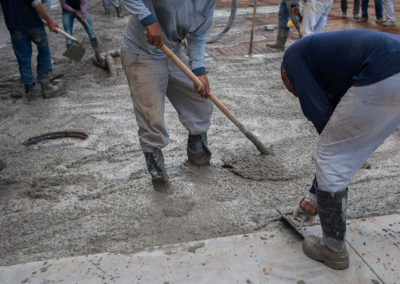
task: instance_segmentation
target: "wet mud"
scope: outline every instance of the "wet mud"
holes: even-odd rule
[[[145,161],[138,142],[137,129],[128,87],[119,57],[113,58],[115,76],[93,64],[90,44],[82,27],[76,23],[75,35],[82,40],[87,52],[80,62],[74,63],[63,57],[65,42],[59,35],[48,34],[52,53],[54,73],[63,75],[66,89],[60,97],[29,102],[12,98],[13,94],[23,90],[19,80],[18,68],[9,40],[0,46],[0,159],[5,166],[0,174],[0,265],[42,260],[50,258],[106,252],[128,253],[152,246],[253,232],[279,226],[277,208],[291,210],[310,186],[314,175],[311,154],[317,135],[311,124],[303,116],[297,100],[286,91],[280,79],[279,66],[283,54],[259,48],[261,56],[245,57],[244,53],[224,56],[215,54],[215,48],[231,47],[247,40],[251,24],[247,19],[250,15],[240,14],[231,30],[221,41],[206,46],[206,61],[212,91],[259,140],[273,151],[272,155],[262,156],[250,141],[215,107],[212,119],[212,125],[208,135],[210,149],[213,154],[210,167],[201,168],[188,164],[186,154],[187,132],[181,124],[171,103],[166,104],[165,119],[171,142],[164,150],[165,165],[170,179],[169,189],[163,193],[155,191],[145,168]],[[372,169],[359,170],[350,185],[348,211],[349,218],[399,213],[399,195],[400,133],[397,129],[368,161]],[[107,50],[118,50],[124,28],[129,18],[104,17],[103,7],[98,0],[89,6],[96,33]],[[27,139],[45,133],[66,130],[81,131],[88,135],[87,139],[77,144],[61,147],[35,149],[22,145]],[[268,34],[257,25],[254,39],[260,42],[273,39],[277,31]],[[50,14],[61,24],[60,8],[55,6]],[[214,19],[213,28],[224,27],[224,17]]]

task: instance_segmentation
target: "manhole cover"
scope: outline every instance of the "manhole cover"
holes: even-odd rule
[[[34,137],[30,138],[22,144],[28,147],[35,149],[53,148],[60,147],[64,147],[73,145],[79,143],[88,138],[88,135],[82,132],[74,131],[64,131],[58,132],[49,133]]]

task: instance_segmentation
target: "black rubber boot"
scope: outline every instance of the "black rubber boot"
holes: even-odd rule
[[[92,47],[95,52],[100,50],[100,48],[97,38],[90,38],[90,42]]]
[[[267,46],[277,50],[283,51],[285,47],[286,39],[287,41],[287,36],[285,37],[286,36],[281,37],[283,36],[278,36],[276,42],[272,44],[266,44]]]
[[[35,100],[36,98],[36,93],[35,89],[33,85],[24,85],[25,90],[25,94],[29,102],[30,101]]]
[[[317,189],[316,192],[318,207],[318,212],[323,233],[323,237],[311,236],[305,238],[303,242],[303,250],[306,255],[315,260],[323,262],[327,266],[338,270],[347,269],[349,266],[349,256],[345,245],[346,223],[347,195],[347,188],[345,191],[337,193],[333,193],[322,191]]]
[[[152,152],[144,152],[144,154],[147,166],[148,171],[151,175],[153,184],[160,184],[167,183],[168,181],[168,177],[165,170],[164,165],[164,160],[163,155],[161,149],[158,149]]]
[[[42,97],[45,99],[51,98],[58,95],[62,92],[63,88],[62,84],[53,84],[51,81],[51,77],[49,76],[52,76],[51,72],[48,73],[40,78],[38,78],[38,81],[42,88]]]
[[[117,9],[116,7],[117,17],[121,18],[124,17],[122,10],[121,6],[120,8],[119,6]]]
[[[194,164],[198,166],[204,166],[209,165],[211,157],[211,153],[207,146],[207,133],[204,133],[200,135],[189,135],[187,143],[187,153],[189,162]]]

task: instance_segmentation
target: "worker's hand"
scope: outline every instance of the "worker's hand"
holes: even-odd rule
[[[81,15],[79,11],[75,10],[74,11],[75,16],[81,18]]]
[[[146,27],[146,41],[150,44],[157,47],[157,48],[161,48],[163,44],[163,37],[159,26],[157,22],[151,24]]]
[[[299,19],[301,18],[300,11],[299,7],[297,5],[292,7],[291,8],[290,14],[291,13],[293,15],[295,15],[299,17]]]
[[[87,20],[86,14],[82,13],[81,16],[81,20],[84,22],[86,22],[86,18]]]
[[[200,86],[195,86],[196,91],[203,97],[207,98],[210,94],[210,90],[209,83],[207,76],[207,75],[204,74],[204,75],[197,76],[198,78],[202,83],[202,85]]]
[[[48,29],[49,27],[50,31],[57,33],[57,30],[58,26],[53,20],[49,20],[47,23],[48,25]]]

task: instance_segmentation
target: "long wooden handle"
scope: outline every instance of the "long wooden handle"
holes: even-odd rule
[[[258,140],[256,136],[246,129],[240,121],[234,117],[227,107],[216,97],[210,92],[209,99],[230,119],[249,140],[251,140],[260,152],[262,154],[270,154],[271,152]],[[196,87],[203,85],[199,78],[170,50],[164,43],[161,49],[187,76],[191,79]]]
[[[74,37],[67,33],[63,30],[59,28],[56,28],[57,33],[59,33],[75,42],[75,43],[79,44],[81,43],[77,40],[78,39]],[[46,21],[42,19],[43,23],[48,27],[48,25]]]

